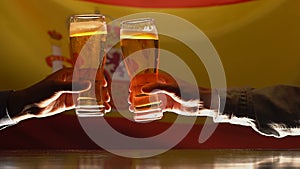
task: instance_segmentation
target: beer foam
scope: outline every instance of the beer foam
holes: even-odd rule
[[[151,39],[158,40],[158,35],[156,33],[148,32],[143,32],[133,31],[129,31],[121,30],[120,40],[121,39]]]
[[[97,21],[91,21],[87,22],[74,22],[70,23],[70,36],[81,36],[97,34],[107,34],[106,23],[104,23]]]

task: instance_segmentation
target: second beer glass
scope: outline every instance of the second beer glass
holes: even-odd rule
[[[123,59],[128,73],[131,79],[130,88],[131,95],[130,93],[131,98],[129,98],[132,107],[135,114],[134,119],[136,121],[141,121],[156,120],[162,118],[163,115],[160,106],[161,102],[156,94],[145,94],[140,91],[140,87],[150,82],[156,81],[155,77],[153,80],[153,75],[157,77],[158,72],[159,56],[159,42],[158,33],[156,27],[154,23],[154,19],[150,18],[140,18],[138,19],[128,20],[121,22],[120,39],[120,43],[123,55]],[[135,76],[143,77],[137,79],[144,79],[141,81],[135,81]]]

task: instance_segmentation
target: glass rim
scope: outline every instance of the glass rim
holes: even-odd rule
[[[122,21],[121,20],[121,25],[126,24],[135,24],[149,22],[153,22],[154,20],[154,18],[137,18],[135,19],[130,19]]]
[[[87,18],[91,19],[92,18],[100,18],[105,19],[105,15],[101,14],[98,14],[94,13],[96,14],[91,13],[89,14],[79,14],[71,15],[70,19],[71,17],[71,19],[74,18],[84,19]]]

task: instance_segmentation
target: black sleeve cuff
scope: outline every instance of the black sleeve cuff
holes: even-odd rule
[[[234,117],[232,116],[239,117],[245,117],[253,119],[255,119],[255,114],[253,110],[253,104],[251,92],[253,89],[254,88],[247,87],[246,88],[232,89],[228,89],[226,92],[226,97],[224,109],[223,114],[225,114],[229,116],[229,118]]]

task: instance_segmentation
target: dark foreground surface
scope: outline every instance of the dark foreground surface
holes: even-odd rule
[[[121,169],[155,169],[174,168],[178,169],[213,168],[276,168],[296,168],[300,167],[300,151],[290,150],[227,150],[171,150],[162,154],[146,158],[127,158],[118,156],[106,151],[98,150],[57,150],[59,151],[51,150],[47,151],[41,150],[7,150],[3,151],[0,151],[0,168],[7,169],[58,169],[94,169],[103,168],[108,169],[112,168]]]

